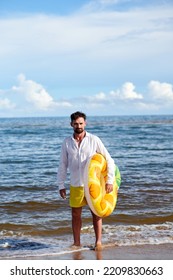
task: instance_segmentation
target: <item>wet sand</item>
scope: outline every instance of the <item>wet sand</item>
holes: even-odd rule
[[[67,252],[63,254],[46,255],[38,257],[32,257],[27,259],[52,260],[106,260],[173,260],[173,244],[162,244],[160,245],[151,245],[129,246],[118,246],[104,247],[102,250],[98,251],[91,250],[87,249],[76,250]]]

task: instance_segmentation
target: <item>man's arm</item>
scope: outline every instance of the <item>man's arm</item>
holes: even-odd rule
[[[68,164],[66,148],[65,142],[62,144],[60,156],[60,160],[58,169],[57,174],[57,183],[59,188],[60,194],[62,198],[66,198],[66,194],[65,185],[64,185],[67,174],[67,170]]]

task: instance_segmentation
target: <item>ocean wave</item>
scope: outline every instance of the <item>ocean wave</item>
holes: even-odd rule
[[[144,225],[111,225],[107,224],[103,226],[103,235],[102,239],[104,247],[113,247],[147,245],[153,245],[168,244],[173,243],[173,223],[169,222],[160,224]],[[29,256],[35,256],[62,255],[67,253],[71,253],[72,235],[63,232],[59,235],[57,231],[57,235],[52,238],[49,234],[49,236],[42,236],[38,237],[30,236],[7,236],[1,235],[0,242],[0,258],[9,258],[20,257],[25,258]],[[94,230],[92,226],[89,225],[82,227],[81,238],[83,249],[90,248],[94,245]]]
[[[38,197],[38,201],[17,201],[6,203],[1,204],[1,206],[0,208],[3,208],[3,210],[8,212],[9,211],[12,209],[14,214],[15,213],[16,213],[24,211],[24,213],[27,213],[29,211],[33,212],[34,214],[34,211],[38,211],[41,213],[57,210],[61,207],[62,207],[62,202],[57,200],[53,201],[39,201],[39,199]]]
[[[128,225],[130,226],[119,225],[111,227],[110,225],[105,226],[105,232],[109,237],[109,241],[114,243],[118,246],[128,246],[135,245],[156,244],[173,243],[173,223],[169,222],[164,222],[166,223],[158,224],[150,224],[136,225]]]
[[[54,236],[60,236],[67,235],[71,233],[71,227],[68,222],[64,223],[61,227],[57,221],[57,225],[53,225],[52,227],[49,227],[49,225],[44,225],[40,226],[36,225],[16,224],[6,224],[0,225],[1,230],[0,233],[0,238],[5,237],[13,237],[30,236],[30,237],[34,236],[41,237],[39,236],[44,236],[48,238]]]

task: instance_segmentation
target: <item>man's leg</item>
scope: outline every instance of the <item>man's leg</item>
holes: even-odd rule
[[[95,234],[96,239],[95,246],[96,250],[98,247],[98,249],[101,248],[102,240],[101,242],[102,236],[102,218],[97,216],[92,212],[93,219],[93,223]]]
[[[76,208],[72,207],[72,227],[74,240],[74,244],[72,245],[79,246],[80,246],[80,235],[82,224],[81,214],[82,212],[82,207],[80,207]]]

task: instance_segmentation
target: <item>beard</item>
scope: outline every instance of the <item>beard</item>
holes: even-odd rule
[[[73,131],[77,134],[81,134],[84,130],[83,128],[77,128]]]

